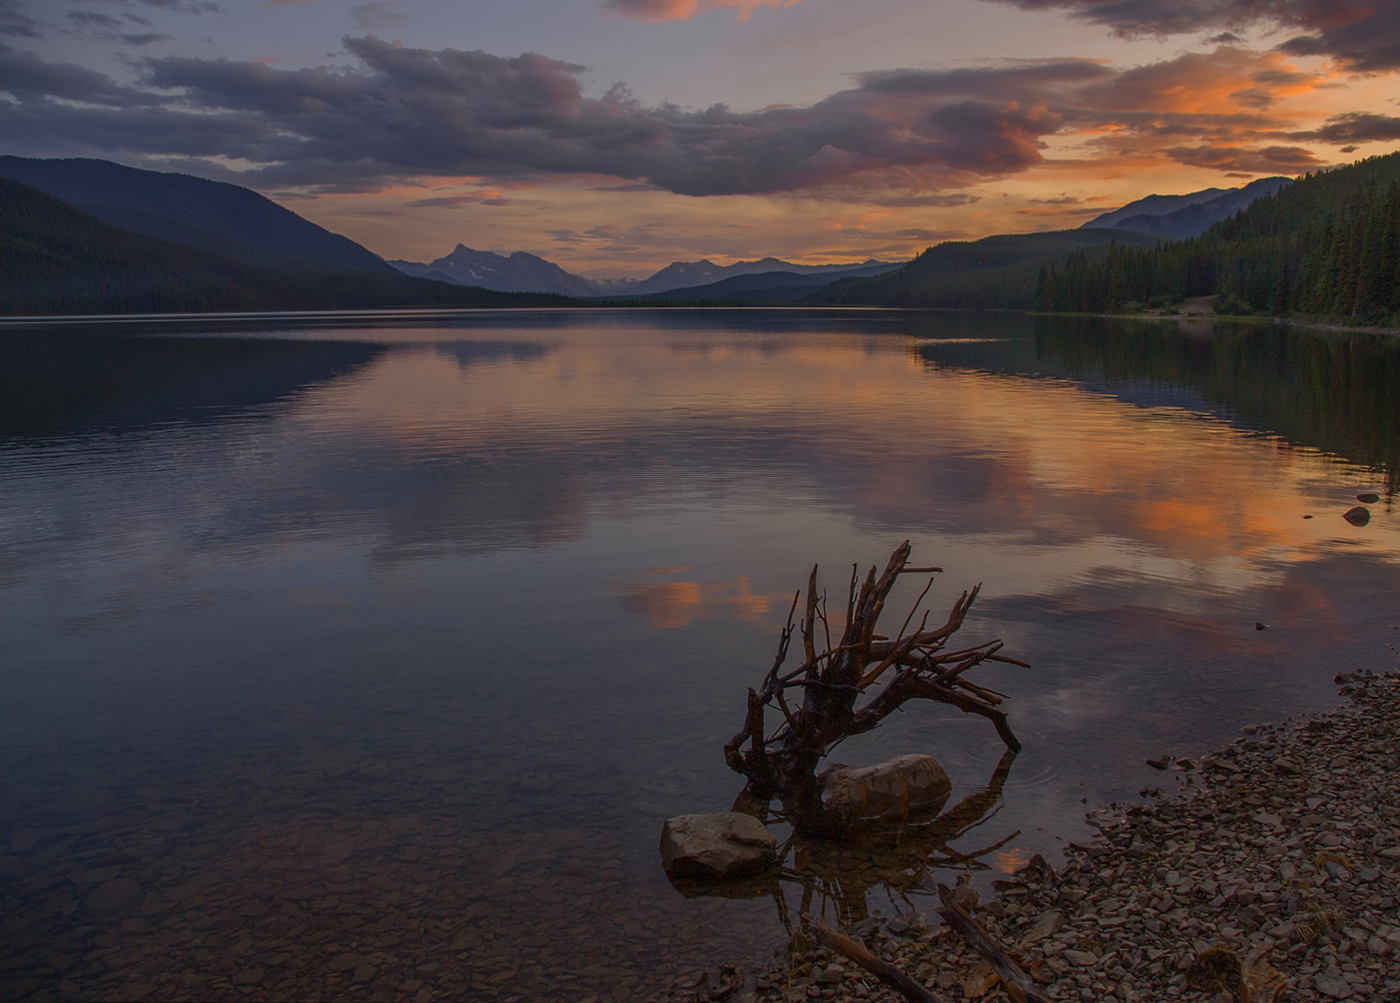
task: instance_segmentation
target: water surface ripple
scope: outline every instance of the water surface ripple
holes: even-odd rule
[[[1392,509],[1400,444],[1400,350],[1393,341],[1285,329],[884,312],[674,310],[12,324],[0,329],[0,798],[0,890],[5,912],[0,998],[634,999],[725,958],[744,963],[772,955],[799,904],[844,921],[928,908],[928,887],[962,867],[991,878],[1081,835],[1083,807],[1182,782],[1145,766],[1147,755],[1196,753],[1234,737],[1241,725],[1328,706],[1336,671],[1397,666],[1400,523]],[[719,747],[742,723],[744,693],[765,671],[791,596],[816,561],[832,590],[909,537],[917,561],[945,567],[929,595],[939,617],[962,589],[984,583],[966,640],[996,637],[1035,667],[987,669],[982,680],[1004,692],[1025,753],[1007,762],[988,722],[939,706],[914,706],[836,754],[857,766],[912,751],[937,755],[974,811],[941,830],[871,850],[793,845],[781,880],[743,897],[686,896],[666,882],[655,846],[667,815],[728,809],[740,787]],[[1362,528],[1341,518],[1366,491],[1380,495]],[[911,602],[924,582],[906,582],[894,605]]]

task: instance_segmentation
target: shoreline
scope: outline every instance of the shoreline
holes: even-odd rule
[[[1196,760],[1179,758],[1173,768],[1186,772],[1189,786],[1167,799],[1146,803],[1115,803],[1085,816],[1097,833],[1090,844],[1070,843],[1058,872],[1038,857],[1008,881],[995,881],[996,897],[980,906],[971,888],[960,892],[976,917],[1032,976],[1050,1001],[1244,1003],[1204,961],[1220,961],[1228,950],[1255,979],[1254,1003],[1264,1000],[1400,1000],[1400,787],[1400,673],[1338,675],[1344,701],[1338,708],[1295,721],[1251,726],[1229,746]],[[900,917],[884,929],[860,930],[873,952],[929,987],[941,999],[1005,999],[990,966],[945,925],[924,926],[924,917]],[[809,998],[896,1003],[904,998],[852,963],[823,949],[805,948],[757,975],[757,987],[733,997],[761,1003],[792,1003]]]
[[[1050,312],[1029,310],[1028,315],[1046,317],[1093,317],[1105,319],[1151,321],[1167,321],[1196,323],[1217,322],[1263,325],[1282,325],[1318,331],[1337,333],[1360,333],[1393,336],[1400,336],[1400,327],[1357,326],[1317,321],[1254,315],[1247,316],[1221,315],[1208,312],[1179,313],[1175,314],[1153,313],[1124,314],[1079,312]]]

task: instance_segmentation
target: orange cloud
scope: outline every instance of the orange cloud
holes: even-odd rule
[[[801,0],[607,0],[603,7],[613,13],[650,23],[679,20],[686,20],[711,10],[732,9],[737,11],[735,21],[746,21],[758,8],[783,8],[796,5]]]
[[[1118,74],[1110,81],[1085,88],[1084,95],[1089,105],[1108,110],[1218,115],[1231,111],[1262,111],[1282,98],[1310,93],[1330,83],[1329,75],[1301,71],[1276,53],[1262,53],[1223,45],[1211,53],[1186,53],[1176,58],[1129,69]]]

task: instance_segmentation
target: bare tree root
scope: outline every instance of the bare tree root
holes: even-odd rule
[[[1024,662],[1001,654],[1001,640],[950,650],[950,640],[963,624],[981,587],[961,594],[944,624],[929,629],[926,611],[915,630],[906,634],[933,580],[925,587],[894,639],[876,632],[888,596],[902,574],[937,573],[939,568],[908,566],[911,546],[907,540],[893,552],[882,574],[873,566],[861,584],[853,566],[844,628],[837,644],[832,645],[825,593],[818,591],[816,566],[811,571],[800,629],[805,662],[786,672],[782,671],[794,633],[793,619],[801,593],[796,594],[772,665],[759,690],[749,689],[744,728],[723,747],[727,765],[747,778],[746,796],[763,804],[780,797],[794,828],[808,835],[842,836],[853,820],[837,817],[824,806],[817,766],[842,740],[869,731],[912,699],[928,699],[988,718],[1011,753],[1022,749],[1000,706],[1007,696],[969,681],[965,674],[987,661],[1030,667]],[[765,728],[769,711],[776,711],[783,719],[770,736]],[[802,699],[795,708],[785,694],[792,689],[802,689]],[[826,646],[817,651],[816,627],[821,622]],[[873,693],[859,709],[856,702]]]

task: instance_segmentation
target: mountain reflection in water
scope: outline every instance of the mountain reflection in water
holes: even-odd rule
[[[939,611],[964,587],[985,583],[965,631],[1002,639],[1035,668],[995,670],[1024,752],[999,776],[1000,742],[949,708],[916,707],[841,748],[852,765],[923,751],[946,765],[958,799],[992,799],[975,833],[945,832],[914,862],[895,849],[794,848],[782,903],[851,918],[916,908],[956,854],[1009,842],[982,861],[996,874],[1081,834],[1083,808],[1163,784],[1143,758],[1222,744],[1247,724],[1329,705],[1336,670],[1393,667],[1400,536],[1394,511],[1399,350],[1392,340],[1253,326],[1178,326],[1008,315],[680,310],[10,325],[0,330],[0,815],[9,850],[0,859],[7,932],[0,996],[399,996],[642,997],[701,964],[762,956],[784,941],[772,900],[685,899],[661,875],[655,844],[666,815],[727,809],[741,785],[719,754],[767,664],[787,604],[815,561],[835,576],[910,537],[920,558],[945,567],[928,600]],[[137,911],[98,917],[89,893],[120,877],[140,886]],[[1360,529],[1340,517],[1368,489],[1384,495]]]

